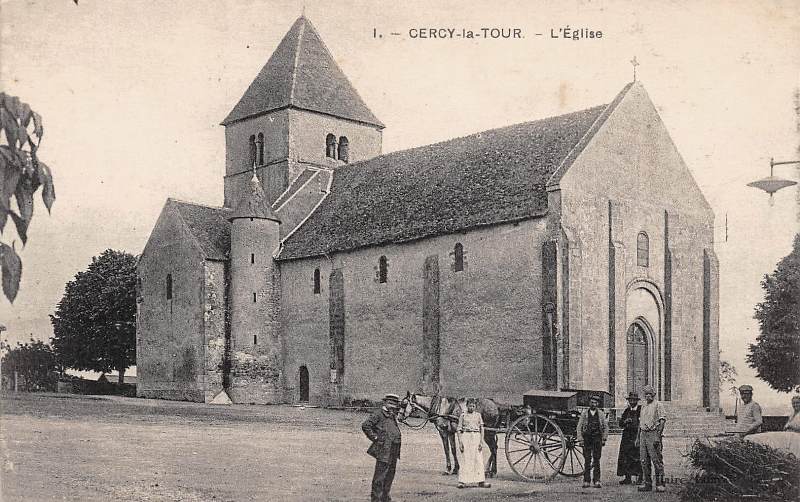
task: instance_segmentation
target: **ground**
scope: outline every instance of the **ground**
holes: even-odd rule
[[[71,500],[174,501],[324,501],[367,500],[374,461],[365,453],[369,443],[359,429],[365,413],[285,406],[223,406],[116,397],[98,397],[18,393],[3,395],[0,428],[3,456],[1,501]],[[499,473],[490,489],[456,489],[456,477],[441,475],[444,462],[439,437],[430,425],[419,431],[403,429],[403,450],[392,494],[395,501],[573,500],[622,502],[647,499],[677,502],[680,484],[670,483],[666,494],[638,494],[633,487],[618,485],[615,470],[619,436],[612,436],[603,452],[603,490],[581,488],[580,480],[559,477],[547,485],[516,480],[500,450]],[[687,468],[681,453],[687,450],[688,440],[665,438],[665,460],[668,478],[686,478]]]

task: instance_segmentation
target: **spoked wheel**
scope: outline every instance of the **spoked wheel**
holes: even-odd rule
[[[563,466],[560,470],[560,473],[569,477],[580,477],[583,473],[584,469],[583,454],[583,444],[581,440],[574,436],[568,435],[565,437],[566,443],[566,457]]]
[[[410,404],[411,410],[409,414],[404,416],[400,421],[409,428],[418,430],[423,428],[429,420],[429,416],[428,412],[419,406],[413,403]]]
[[[506,432],[505,445],[506,457],[511,468],[517,475],[526,480],[543,482],[551,479],[562,469],[566,456],[566,443],[564,435],[556,423],[546,417],[534,414],[520,417],[511,424]]]

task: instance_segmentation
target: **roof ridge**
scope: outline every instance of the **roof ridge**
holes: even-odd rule
[[[340,170],[359,166],[377,159],[388,157],[394,155],[417,150],[429,147],[440,146],[452,142],[481,135],[481,134],[490,133],[521,126],[533,124],[549,120],[589,111],[599,107],[606,107],[610,105],[602,104],[558,115],[506,125],[450,138],[427,144],[415,146],[401,150],[397,150],[366,159],[361,160],[336,167],[335,170]]]
[[[198,206],[210,209],[225,210],[230,210],[232,209],[222,206],[213,206],[196,202],[191,201],[187,201],[173,197],[168,197],[167,200],[168,202],[172,201],[177,203]]]
[[[294,99],[295,87],[297,79],[297,71],[300,52],[300,49],[305,32],[306,23],[310,22],[305,16],[301,15],[298,21],[302,20],[304,21],[300,26],[300,31],[297,38],[297,43],[294,51],[293,66],[291,72],[291,83],[289,95],[289,106],[293,105]]]

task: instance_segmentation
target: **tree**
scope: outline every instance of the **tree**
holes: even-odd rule
[[[64,296],[58,305],[55,314],[50,316],[54,330],[53,347],[60,361],[65,367],[102,372],[107,372],[116,369],[119,374],[119,383],[124,383],[124,371],[135,362],[136,259],[132,254],[108,249],[98,257],[94,257],[86,270],[78,273],[73,280],[67,283]]]
[[[757,376],[768,383],[773,388],[782,392],[789,392],[800,389],[800,234],[795,236],[792,251],[780,261],[772,275],[766,275],[760,284],[765,291],[765,299],[755,307],[755,318],[759,323],[761,332],[755,344],[751,344],[747,358],[748,364],[757,371]]]
[[[16,347],[12,349],[2,357],[2,375],[6,381],[13,381],[15,372],[22,383],[22,390],[27,391],[45,390],[52,391],[56,390],[57,383],[61,368],[58,363],[56,356],[51,347],[41,341],[31,338],[30,342],[24,344],[18,343]]]
[[[28,104],[22,102],[16,97],[0,92],[0,138],[5,138],[5,143],[0,145],[0,233],[3,233],[9,218],[13,221],[19,238],[24,246],[27,241],[27,231],[33,216],[33,198],[37,190],[42,186],[42,199],[49,213],[56,198],[50,169],[38,158],[37,153],[43,134],[42,120],[39,114],[33,111]],[[22,262],[16,251],[16,242],[12,241],[10,246],[5,242],[0,241],[0,269],[2,276],[2,290],[7,299],[13,303],[18,291],[22,272]],[[17,211],[13,209],[12,198],[16,201]]]

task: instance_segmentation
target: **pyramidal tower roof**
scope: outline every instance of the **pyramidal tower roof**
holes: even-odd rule
[[[231,220],[241,218],[246,218],[269,219],[280,223],[280,219],[276,216],[267,200],[261,184],[258,179],[254,174],[249,183],[249,189],[242,198],[232,213],[226,219]]]
[[[239,120],[273,110],[289,107],[309,110],[369,124],[383,128],[383,123],[371,112],[335,61],[313,25],[305,16],[300,16],[295,22],[242,97],[221,124],[226,125]]]

